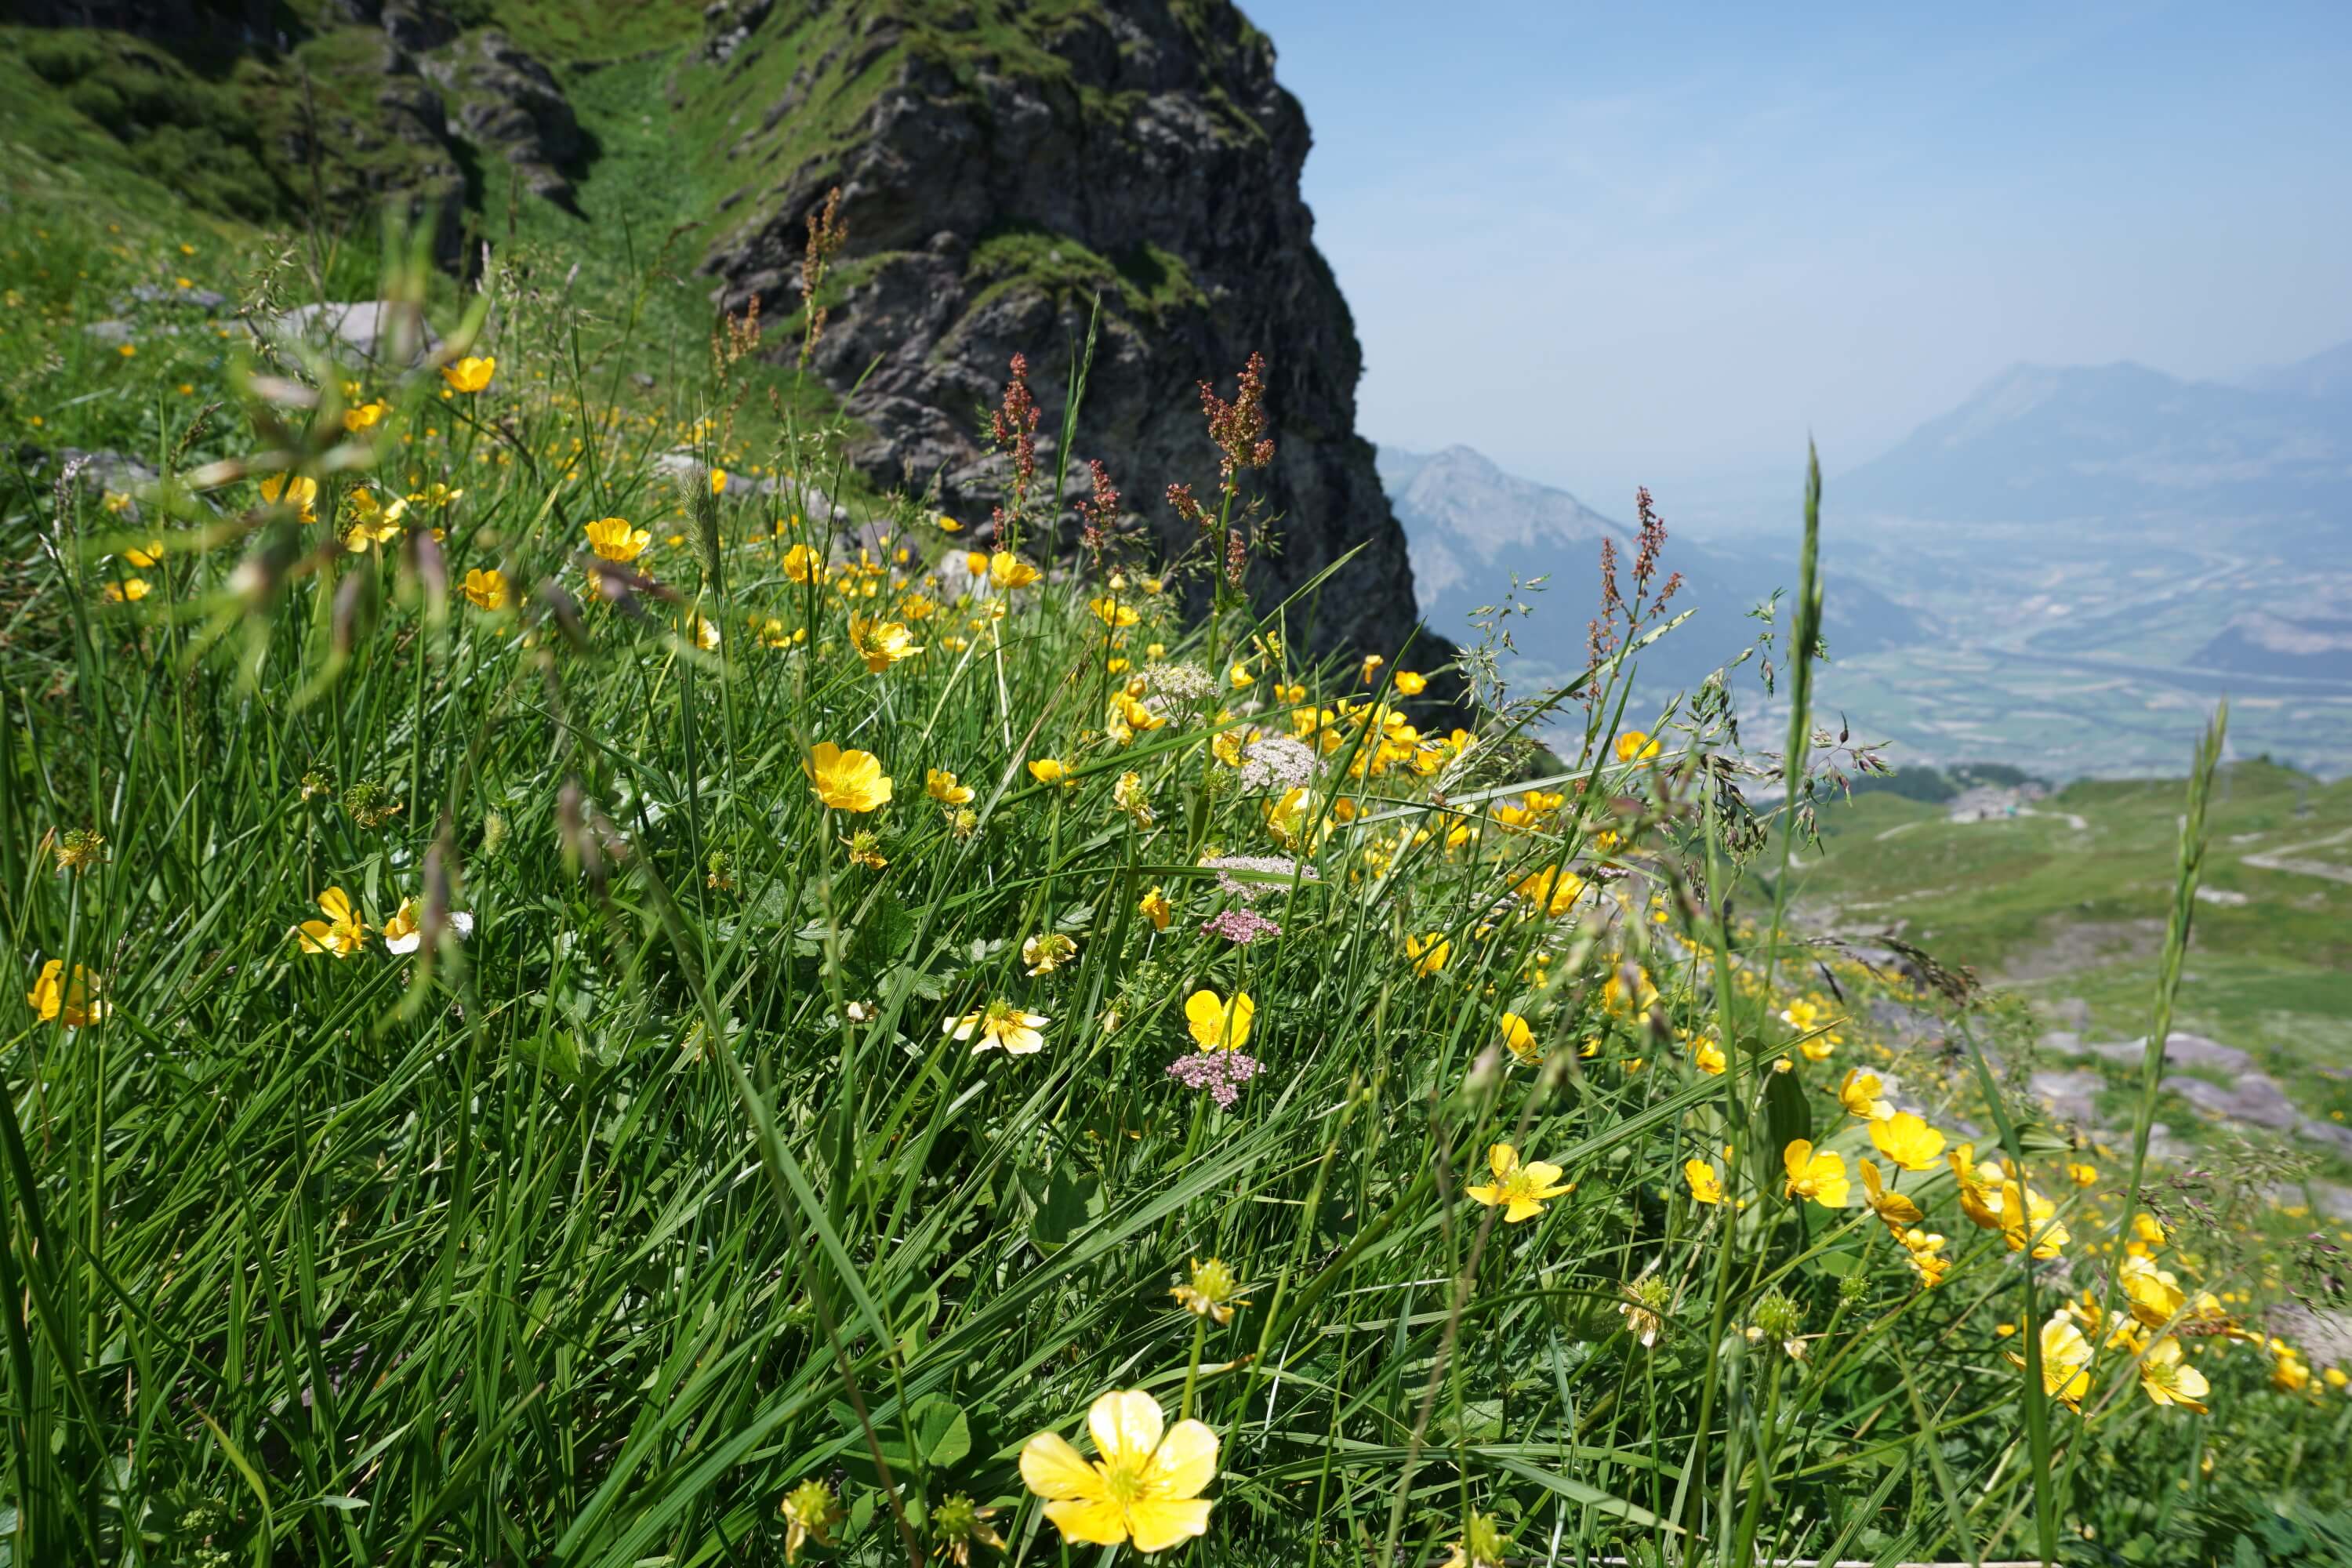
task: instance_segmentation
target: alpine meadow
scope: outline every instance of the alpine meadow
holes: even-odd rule
[[[1400,532],[1351,417],[1357,350],[1336,287],[1291,214],[1305,137],[1262,37],[1224,0],[874,0],[713,5],[388,2],[284,7],[276,41],[196,42],[146,15],[248,7],[97,6],[99,24],[0,27],[0,1563],[15,1568],[1224,1564],[1310,1567],[2352,1563],[2347,1222],[2313,1198],[2334,1167],[2275,1144],[2174,1137],[2161,1125],[2220,820],[2287,787],[2224,754],[2227,708],[2137,817],[2147,943],[2098,971],[2098,1012],[2140,1041],[2072,1117],[2038,1089],[2045,998],[1978,976],[1979,954],[1850,918],[1927,879],[1882,747],[1822,703],[1822,478],[1801,450],[1803,545],[1738,655],[1658,695],[1690,602],[1649,494],[1591,605],[1496,580],[1462,647],[1418,627]],[[1119,117],[1196,134],[1203,189],[1112,245],[1087,213],[1152,206]],[[1590,657],[1559,679],[1525,679],[1514,639],[1565,616]],[[2025,932],[2040,914],[1968,884],[1936,923]],[[1012,166],[1103,169],[1062,217]],[[887,184],[954,161],[987,211]],[[2276,944],[2246,916],[2221,963]]]

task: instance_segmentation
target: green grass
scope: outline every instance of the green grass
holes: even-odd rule
[[[1130,560],[1119,584],[1075,561],[998,603],[911,504],[839,483],[835,410],[768,358],[713,374],[707,307],[659,249],[698,198],[656,181],[663,135],[621,115],[671,63],[620,62],[571,83],[604,142],[574,218],[485,189],[498,377],[479,397],[445,397],[434,370],[361,386],[393,410],[369,435],[342,430],[339,375],[317,373],[317,417],[251,381],[237,344],[149,308],[127,359],[82,332],[130,284],[185,275],[242,299],[350,288],[360,241],[219,224],[105,162],[13,164],[0,416],[17,440],[116,447],[207,488],[143,489],[138,527],[98,495],[13,484],[0,498],[0,956],[22,980],[1,1016],[0,1551],[29,1563],[761,1563],[785,1555],[784,1499],[820,1484],[843,1515],[805,1554],[868,1565],[929,1555],[955,1497],[997,1510],[981,1563],[1107,1561],[1060,1535],[1019,1469],[1034,1433],[1073,1437],[1106,1390],[1140,1388],[1219,1440],[1207,1534],[1174,1555],[1208,1563],[1431,1563],[1497,1530],[1516,1561],[2019,1557],[2055,1536],[2065,1563],[2319,1560],[2345,1503],[2343,1394],[2273,1387],[2273,1357],[2225,1336],[2186,1336],[2214,1411],[2157,1408],[2104,1331],[2079,1417],[2011,1365],[2001,1327],[2112,1293],[2129,1162],[2076,1186],[2073,1146],[1958,1056],[1902,1041],[1869,1007],[1939,1008],[1916,984],[1807,947],[1832,874],[1990,968],[2031,946],[2054,892],[2156,933],[2094,1000],[2122,1018],[2175,973],[2187,1027],[2220,971],[2280,1036],[2319,1016],[2338,936],[2197,904],[2199,946],[2163,961],[2180,785],[2068,791],[2088,847],[2069,879],[2052,818],[1949,831],[1881,796],[1840,814],[1783,931],[1754,887],[1758,826],[1706,783],[1772,768],[1714,723],[1676,722],[1654,764],[1619,761],[1607,721],[1529,780],[1528,712],[1416,715],[1427,736],[1384,724],[1360,671],[1266,653],[1293,609],[1230,595],[1194,626],[1141,582],[1207,564]],[[1783,1151],[1801,1136],[1854,1163],[1874,1146],[1833,1096],[1852,1067],[1881,1070],[1986,1162],[1998,1138],[2074,1233],[2059,1263],[2027,1273],[2001,1233],[1969,1222],[1945,1164],[1901,1177],[1953,1266],[1931,1290],[1868,1209],[1790,1201]],[[2223,1172],[2193,1191],[2158,1170],[2147,1199],[2176,1224],[2162,1259],[2248,1325],[2311,1284],[2294,1223]],[[652,466],[678,445],[736,468],[822,480],[908,552],[793,581],[794,493],[680,496]],[[2291,778],[2241,767],[2216,787],[2208,879],[2269,889],[2236,856],[2306,833]],[[1253,997],[1255,1076],[1228,1110],[1169,1076],[1201,1054],[1186,1010],[1197,992]],[[1217,752],[1253,722],[1289,734],[1297,707],[1334,715],[1311,790],[1286,803]],[[1239,903],[1202,858],[1289,853],[1308,868],[1256,894],[1281,931],[1241,946],[1202,928]],[[803,766],[819,742],[873,752],[895,794],[870,814],[821,805]],[[1470,1195],[1505,1142],[1573,1184],[1517,1224]],[[1041,1051],[976,1054],[942,1027],[996,999],[1046,1016]],[[20,1002],[50,960],[96,973],[106,1014],[76,1028]],[[205,465],[274,451],[320,485],[314,521]],[[654,537],[603,604],[583,563],[585,523],[621,516]],[[471,935],[395,954],[382,931],[410,899],[470,914]],[[307,952],[292,930],[341,888],[370,928],[351,957]],[[901,614],[923,652],[877,673],[852,651],[850,615]],[[1230,1322],[1187,1312],[1170,1290],[1213,1257],[1244,1283]],[[420,498],[376,549],[345,547],[360,488]],[[2024,1026],[1989,1006],[1947,1023],[2005,1053]],[[467,301],[452,281],[394,273],[450,329]],[[496,568],[520,607],[483,612],[456,584]],[[1525,881],[1571,869],[1591,884],[1553,915]],[[1113,698],[1153,662],[1154,730]],[[1058,932],[1076,954],[1041,974],[1023,948]],[[101,834],[101,859],[61,867],[67,832]],[[1730,1202],[1694,1201],[1688,1160],[1710,1165]],[[1534,1065],[1501,1049],[1507,1011],[1526,1021]],[[961,774],[969,803],[928,796],[931,769]],[[1118,594],[1139,620],[1114,633],[1092,603]]]

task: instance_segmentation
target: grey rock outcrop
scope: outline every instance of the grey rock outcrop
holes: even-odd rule
[[[1265,355],[1274,464],[1245,476],[1276,521],[1279,552],[1252,568],[1255,601],[1269,605],[1354,549],[1360,552],[1291,623],[1313,648],[1397,652],[1418,619],[1404,539],[1354,421],[1360,353],[1347,308],[1315,242],[1297,179],[1310,140],[1300,106],[1275,79],[1273,47],[1225,1],[1108,0],[1038,40],[1055,63],[1051,72],[946,49],[880,7],[847,7],[841,42],[809,62],[772,102],[745,106],[744,121],[768,130],[801,112],[822,75],[888,74],[851,134],[782,168],[762,169],[749,129],[737,149],[745,183],[728,208],[744,215],[706,258],[731,310],[758,299],[771,321],[794,311],[808,217],[840,186],[851,284],[833,311],[815,366],[870,434],[852,456],[877,481],[938,489],[949,511],[983,516],[1001,488],[999,462],[976,434],[976,411],[996,402],[1013,353],[1025,353],[1049,437],[1097,289],[1104,314],[1070,468],[1102,458],[1161,552],[1181,550],[1189,529],[1160,498],[1171,481],[1213,492],[1217,455],[1205,436],[1198,384],[1227,395],[1252,352]],[[799,16],[741,3],[715,8],[708,56],[740,67]],[[1423,634],[1409,662],[1426,670],[1452,650]]]

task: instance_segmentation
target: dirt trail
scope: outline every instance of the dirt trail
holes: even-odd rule
[[[2321,838],[2275,850],[2245,855],[2241,858],[2242,864],[2260,868],[2315,877],[2352,885],[2352,867],[2318,860],[2303,860],[2293,858],[2305,851],[2329,847],[2352,838],[2352,828],[2347,828]]]

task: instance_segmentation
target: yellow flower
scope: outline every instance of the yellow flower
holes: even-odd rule
[[[2069,1176],[2078,1186],[2089,1187],[2097,1184],[2100,1173],[2095,1165],[2080,1161],[2067,1162],[2066,1170]]]
[[[501,571],[476,569],[467,571],[462,585],[465,597],[478,609],[494,612],[507,608],[510,603],[509,586]]]
[[[328,920],[302,921],[295,930],[303,952],[330,954],[342,960],[355,956],[362,951],[367,929],[344,890],[338,886],[328,889],[317,900]]]
[[[1012,1056],[1033,1054],[1044,1048],[1043,1027],[1050,1022],[1048,1016],[1027,1013],[1001,999],[991,1001],[981,1010],[944,1020],[941,1032],[961,1042],[973,1041],[976,1033],[979,1037],[973,1047],[974,1055],[991,1048],[1001,1048]]]
[[[850,864],[872,870],[887,869],[888,862],[879,850],[879,840],[871,831],[858,830],[844,842]]]
[[[1042,574],[1038,569],[1010,552],[997,551],[991,555],[988,562],[988,574],[991,581],[998,588],[1008,591],[1031,585],[1041,580]]]
[[[2119,1268],[2119,1282],[2128,1300],[2132,1316],[2150,1328],[2163,1329],[2179,1313],[2187,1299],[2175,1275],[2143,1256],[2126,1256]]]
[[[2308,1385],[2311,1376],[2310,1367],[2293,1348],[2279,1341],[2273,1348],[2273,1364],[2271,1380],[2273,1387],[2284,1393],[2299,1393]]]
[[[648,531],[633,527],[625,519],[608,517],[587,523],[584,531],[589,543],[596,555],[617,563],[634,561],[652,542]]]
[[[1148,793],[1139,773],[1131,771],[1122,773],[1115,783],[1113,792],[1114,807],[1129,816],[1139,828],[1149,828],[1153,821]]]
[[[164,545],[161,539],[148,541],[142,547],[128,547],[122,552],[124,561],[132,567],[145,569],[160,565],[164,551]]]
[[[1883,1083],[1876,1074],[1860,1068],[1849,1069],[1838,1091],[1841,1105],[1852,1115],[1869,1121],[1883,1120],[1894,1116],[1894,1109],[1883,1096]]]
[[[1371,684],[1376,679],[1378,670],[1387,662],[1381,655],[1366,655],[1361,661],[1360,673],[1361,681],[1366,684]]]
[[[1214,1257],[1204,1263],[1197,1259],[1191,1260],[1189,1282],[1174,1287],[1171,1292],[1181,1307],[1197,1316],[1213,1319],[1221,1325],[1231,1323],[1236,1307],[1253,1303],[1237,1296],[1240,1285],[1229,1267]]]
[[[64,978],[64,961],[52,958],[44,964],[26,999],[43,1023],[61,1020],[68,1027],[82,1027],[103,1017],[109,1007],[96,997],[100,987],[99,979],[79,963],[74,965],[69,981]]]
[[[474,356],[468,355],[441,368],[441,374],[447,385],[455,391],[467,394],[477,394],[488,387],[494,374],[497,362],[494,356]]]
[[[715,496],[723,494],[727,488],[729,480],[729,473],[723,468],[714,467],[708,472],[708,480],[710,493]]]
[[[1500,1016],[1499,1027],[1501,1041],[1517,1060],[1526,1065],[1537,1065],[1543,1058],[1534,1031],[1525,1018],[1516,1013],[1507,1012]]]
[[[2038,1259],[2054,1258],[2072,1237],[2068,1229],[2055,1218],[2055,1205],[2042,1194],[2009,1180],[2000,1184],[1998,1205],[2004,1237],[2011,1250],[2025,1250],[2031,1233],[2032,1258]]]
[[[1956,1179],[1958,1201],[1964,1214],[1981,1229],[2000,1229],[2002,1224],[1999,1194],[1990,1187],[1973,1161],[1973,1144],[1963,1142],[1948,1151],[1947,1161]]]
[[[362,553],[373,546],[397,539],[402,531],[399,523],[409,505],[405,498],[395,498],[388,503],[379,501],[373,491],[362,488],[352,491],[346,503],[356,520],[343,540],[348,552]]]
[[[302,522],[315,521],[315,504],[318,488],[316,480],[305,476],[273,475],[259,480],[258,488],[265,502],[284,504],[293,508]]]
[[[371,428],[381,423],[391,411],[389,405],[377,400],[348,408],[342,413],[341,421],[345,432],[355,433]]]
[[[1864,1158],[1859,1163],[1866,1203],[1898,1240],[1907,1229],[1919,1226],[1926,1216],[1910,1198],[1883,1186],[1880,1169],[1874,1162]]]
[[[1066,1440],[1051,1432],[1038,1432],[1024,1445],[1018,1464],[1030,1492],[1045,1500],[1044,1512],[1067,1541],[1112,1547],[1131,1540],[1137,1550],[1149,1555],[1206,1533],[1213,1503],[1199,1495],[1215,1477],[1219,1438],[1204,1423],[1188,1418],[1167,1429],[1160,1406],[1143,1390],[1106,1393],[1092,1406],[1087,1422],[1099,1457],[1089,1464]]]
[[[134,603],[143,599],[151,591],[151,585],[142,578],[131,576],[116,583],[107,583],[102,589],[104,598],[114,603]]]
[[[1075,959],[1078,948],[1073,938],[1062,933],[1047,933],[1026,938],[1021,950],[1024,962],[1029,965],[1027,973],[1032,977],[1045,975]]]
[[[1717,1174],[1710,1163],[1694,1158],[1685,1162],[1684,1173],[1693,1200],[1700,1204],[1713,1205],[1720,1204],[1724,1195]]]
[[[1255,1014],[1255,1003],[1246,992],[1238,992],[1228,1001],[1223,1001],[1212,991],[1203,988],[1193,993],[1187,1000],[1185,1010],[1190,1036],[1202,1051],[1241,1051],[1249,1039]]]
[[[1066,787],[1073,786],[1076,781],[1070,774],[1066,764],[1058,759],[1049,757],[1032,761],[1027,765],[1029,773],[1039,784],[1058,784]]]
[[[845,752],[830,742],[815,745],[803,769],[811,781],[813,792],[826,807],[866,814],[887,803],[892,798],[892,781],[883,773],[879,760],[871,753],[855,750]]]
[[[1951,1267],[1951,1260],[1940,1255],[1947,1243],[1946,1237],[1915,1228],[1899,1232],[1897,1238],[1906,1248],[1907,1258],[1918,1274],[1924,1287],[1931,1289],[1939,1284]]]
[[[1784,1151],[1784,1165],[1787,1174],[1785,1193],[1790,1197],[1811,1200],[1822,1206],[1834,1209],[1844,1207],[1851,1189],[1842,1154],[1830,1151],[1816,1152],[1811,1142],[1800,1138],[1790,1142]]]
[[[848,625],[848,638],[853,648],[863,659],[869,672],[881,673],[894,664],[921,652],[922,646],[913,643],[908,628],[901,623],[852,614]]]
[[[930,768],[926,773],[926,792],[929,797],[945,805],[960,805],[968,804],[975,798],[974,789],[961,784],[953,772]]]
[[[2068,1312],[2062,1310],[2053,1313],[2040,1330],[2040,1348],[2044,1394],[2080,1414],[2080,1399],[2091,1390],[2088,1370],[2094,1350]],[[2023,1367],[2025,1360],[2014,1352],[2005,1352],[2012,1363]]]
[[[1946,1142],[1945,1135],[1915,1113],[1904,1112],[1870,1122],[1870,1137],[1874,1145],[1896,1164],[1908,1171],[1918,1172],[1931,1168],[1941,1155]]]
[[[1244,689],[1255,683],[1255,676],[1244,663],[1235,663],[1229,669],[1227,678],[1228,685],[1236,689]]]
[[[1450,942],[1442,933],[1433,932],[1422,937],[1408,936],[1404,944],[1406,957],[1412,962],[1416,976],[1425,977],[1442,971],[1450,960]]]
[[[2179,1340],[2168,1335],[2157,1340],[2141,1359],[2138,1370],[2142,1389],[2151,1402],[2158,1406],[2175,1405],[2201,1414],[2210,1410],[2202,1398],[2210,1391],[2207,1379],[2196,1369],[2184,1362]]]
[[[1465,1195],[1485,1205],[1504,1207],[1505,1223],[1520,1223],[1541,1213],[1547,1201],[1573,1191],[1573,1184],[1560,1184],[1561,1168],[1546,1161],[1522,1163],[1517,1150],[1507,1142],[1491,1145],[1487,1162],[1494,1179],[1490,1183],[1465,1188]]]
[[[1727,1056],[1717,1044],[1710,1039],[1700,1039],[1694,1047],[1694,1063],[1701,1071],[1712,1075],[1722,1075],[1727,1068]]]
[[[1659,743],[1644,731],[1634,730],[1622,732],[1615,739],[1614,751],[1617,761],[1621,763],[1646,763],[1658,757],[1661,749]]]
[[[830,1531],[845,1519],[829,1485],[822,1479],[804,1480],[784,1497],[780,1510],[786,1521],[786,1563],[795,1563],[799,1551],[811,1541],[820,1547],[831,1546]]]
[[[1164,931],[1168,929],[1173,915],[1172,906],[1160,885],[1153,885],[1139,901],[1139,911],[1150,920],[1157,931]]]
[[[1132,626],[1139,623],[1139,612],[1110,596],[1106,595],[1090,601],[1089,607],[1093,614],[1107,626],[1117,628]]]
[[[1576,874],[1559,868],[1552,868],[1531,875],[1518,884],[1516,890],[1519,896],[1529,900],[1541,914],[1557,919],[1567,913],[1586,889],[1585,880]]]
[[[782,565],[786,579],[795,584],[804,585],[814,581],[821,581],[824,574],[824,557],[818,551],[804,543],[795,543],[785,552]]]
[[[1427,687],[1427,677],[1412,671],[1400,671],[1391,679],[1395,689],[1402,695],[1411,696],[1421,694]]]

